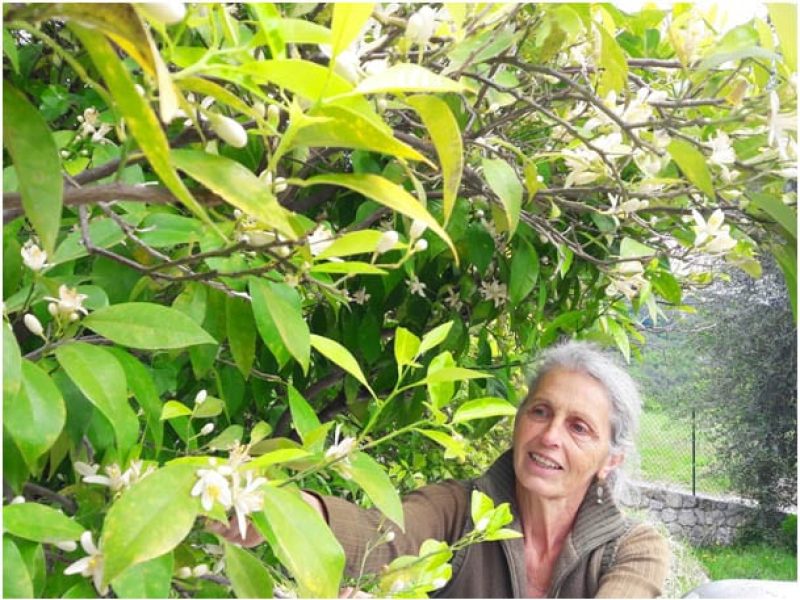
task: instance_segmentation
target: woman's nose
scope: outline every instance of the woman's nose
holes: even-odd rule
[[[560,445],[561,441],[562,429],[558,419],[551,419],[546,426],[541,435],[541,440],[544,445],[556,447]]]

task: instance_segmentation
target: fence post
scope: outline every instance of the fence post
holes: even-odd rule
[[[692,495],[696,497],[696,416],[695,409],[692,409],[691,415],[692,417],[692,442],[691,446],[692,456]]]

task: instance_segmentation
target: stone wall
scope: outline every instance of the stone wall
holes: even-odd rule
[[[665,488],[649,483],[638,483],[639,501],[623,502],[628,507],[641,510],[646,510],[651,518],[664,524],[670,534],[685,540],[694,546],[715,544],[728,545],[734,541],[738,529],[755,509],[753,503],[739,499],[723,499],[701,494],[694,496],[689,492]]]

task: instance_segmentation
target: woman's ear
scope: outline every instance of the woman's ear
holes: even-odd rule
[[[609,473],[623,463],[625,457],[624,453],[611,453],[607,458],[605,464],[598,472],[597,477],[600,479],[606,479]]]

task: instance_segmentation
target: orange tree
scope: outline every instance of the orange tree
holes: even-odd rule
[[[760,252],[773,253],[793,291],[796,278],[794,8],[782,4],[734,29],[719,29],[715,14],[686,6],[627,14],[607,5],[197,4],[169,3],[144,5],[4,4],[4,328],[4,593],[9,596],[162,596],[335,595],[342,584],[343,554],[326,525],[297,495],[298,485],[339,493],[374,505],[402,526],[399,492],[419,478],[467,474],[461,465],[474,440],[515,409],[523,367],[538,350],[565,334],[596,339],[635,355],[642,315],[656,322],[666,307],[681,308],[684,291],[712,278],[693,261],[712,253],[758,277]],[[402,558],[378,578],[360,579],[357,586],[385,595],[423,595],[447,582],[452,547],[431,540],[416,557]],[[202,523],[232,517],[237,526],[252,520],[268,542],[251,553],[214,537]],[[456,545],[507,535],[508,510],[476,497],[472,516],[490,525]]]

